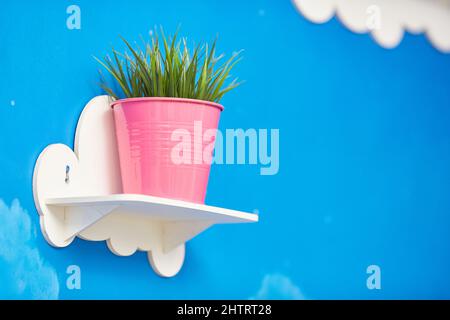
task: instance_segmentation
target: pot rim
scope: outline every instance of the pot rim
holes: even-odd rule
[[[208,105],[212,107],[216,107],[222,111],[224,110],[224,108],[221,104],[214,102],[204,100],[187,98],[171,97],[135,97],[131,98],[126,98],[113,101],[110,105],[112,109],[116,105],[129,102],[150,101],[166,101],[185,102],[195,104],[199,104]]]

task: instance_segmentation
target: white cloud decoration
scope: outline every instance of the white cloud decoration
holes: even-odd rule
[[[294,284],[290,278],[285,275],[278,273],[273,273],[265,275],[262,281],[261,286],[256,295],[249,299],[264,300],[304,300],[305,298],[301,291],[299,287]]]
[[[21,206],[17,199],[14,200],[9,208],[1,198],[0,200],[0,299],[57,299],[59,294],[59,284],[56,272],[52,267],[45,262],[39,251],[34,245],[36,238],[36,230],[32,225],[29,215]]]
[[[341,20],[343,24],[355,33],[370,33],[375,40],[382,46],[386,48],[394,48],[401,42],[405,30],[413,34],[425,33],[430,42],[439,50],[443,52],[450,52],[450,0],[291,0],[294,4],[305,17],[316,23],[325,23],[335,15]]]

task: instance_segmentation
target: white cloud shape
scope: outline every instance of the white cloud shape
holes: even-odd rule
[[[266,274],[262,281],[261,286],[256,295],[249,299],[264,300],[304,300],[305,298],[301,291],[299,287],[294,284],[290,278],[282,274],[278,273],[274,273],[270,274]]]
[[[335,15],[341,20],[344,25],[354,32],[359,33],[371,33],[372,37],[382,46],[388,48],[393,48],[401,42],[405,30],[414,34],[424,33],[433,45],[442,52],[450,52],[450,0],[291,0],[294,4],[305,17],[316,23],[325,23]]]
[[[59,294],[59,284],[56,272],[52,267],[45,263],[39,251],[33,244],[36,238],[36,229],[32,226],[30,218],[27,212],[21,207],[20,203],[16,198],[9,208],[1,198],[0,200],[0,298],[5,299],[57,299]]]

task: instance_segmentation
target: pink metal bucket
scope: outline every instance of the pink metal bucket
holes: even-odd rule
[[[210,162],[214,145],[215,136],[210,134],[217,129],[221,111],[223,107],[216,103],[193,99],[148,97],[150,98],[130,98],[116,101],[111,104],[114,113],[123,191],[124,193],[143,194],[198,203],[204,203],[210,170]]]

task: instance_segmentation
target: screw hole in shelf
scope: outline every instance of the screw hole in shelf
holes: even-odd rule
[[[65,182],[67,185],[70,181],[69,173],[70,171],[70,166],[68,165],[66,165],[65,173],[66,173],[65,178]]]

